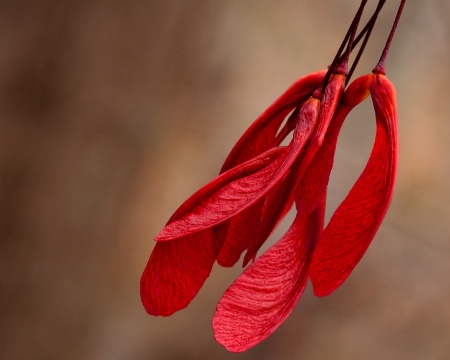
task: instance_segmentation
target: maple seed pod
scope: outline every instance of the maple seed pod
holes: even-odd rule
[[[225,292],[218,304],[212,323],[215,339],[230,351],[238,352],[246,350],[262,341],[277,329],[295,307],[310,278],[316,295],[323,296],[331,293],[345,281],[362,257],[375,235],[385,215],[392,197],[397,169],[398,153],[396,96],[394,87],[385,76],[385,59],[404,4],[403,0],[384,51],[373,73],[356,79],[345,89],[385,1],[381,0],[365,28],[356,36],[357,28],[366,0],[363,0],[333,61],[327,71],[319,71],[300,78],[265,111],[253,123],[237,142],[226,159],[218,176],[196,192],[177,209],[155,239],[156,243],[141,278],[140,286],[142,303],[149,314],[167,316],[188,306],[209,276],[215,260],[222,266],[233,266],[245,251],[243,266],[252,262]],[[350,111],[370,96],[373,102],[377,129],[373,149],[364,170],[345,199],[336,210],[328,224],[324,224],[326,196],[338,138],[342,125]],[[294,203],[297,212],[294,221],[281,239],[257,258],[257,252]],[[361,38],[365,38],[354,63],[348,73],[349,54]]]

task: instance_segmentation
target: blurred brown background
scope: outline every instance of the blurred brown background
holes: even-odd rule
[[[221,269],[216,266],[202,291],[187,309],[169,318],[154,318],[145,314],[139,298],[139,279],[153,245],[152,240],[181,201],[216,175],[230,148],[250,123],[299,76],[328,66],[360,1],[353,0],[326,1],[286,0],[140,0],[136,1],[0,0],[0,164],[1,168],[0,265],[0,359],[97,359],[101,360],[280,359],[450,359],[450,164],[448,160],[450,137],[450,44],[450,2],[437,0],[408,2],[388,59],[388,75],[398,89],[401,154],[396,194],[386,220],[362,262],[340,289],[327,298],[314,298],[310,287],[288,320],[265,342],[241,355],[229,353],[215,343],[210,325],[217,301],[241,269]],[[368,101],[351,115],[342,134],[329,193],[330,212],[341,201],[367,160],[374,132],[373,111]],[[369,72],[376,63],[394,17],[398,1],[388,0],[356,75]],[[272,242],[285,231],[288,221],[274,235]],[[364,20],[376,5],[370,0]]]

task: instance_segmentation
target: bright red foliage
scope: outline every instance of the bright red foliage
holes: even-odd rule
[[[397,166],[397,122],[395,89],[383,74],[376,73],[358,78],[344,91],[346,75],[334,74],[322,94],[321,88],[325,73],[321,71],[302,78],[293,85],[252,124],[237,143],[226,160],[219,176],[198,191],[177,210],[156,238],[157,242],[141,280],[141,297],[146,310],[153,315],[168,315],[187,306],[199,290],[208,276],[215,261],[224,266],[233,266],[245,250],[244,266],[251,260],[279,222],[296,202],[297,215],[289,230],[279,241],[249,266],[224,294],[217,307],[213,322],[216,340],[231,351],[243,351],[255,345],[271,334],[294,309],[310,277],[316,295],[323,296],[332,292],[347,278],[367,249],[383,219],[392,196]],[[375,144],[365,169],[324,230],[325,197],[338,137],[342,124],[349,112],[370,95],[374,104],[377,126]],[[286,146],[280,146],[281,141],[293,130],[292,141]],[[283,126],[283,120],[291,113]]]
[[[349,74],[347,68],[349,56],[357,40],[355,36],[360,17],[367,0],[362,1],[345,38],[329,70],[316,72],[299,79],[254,122],[235,145],[223,165],[219,176],[199,190],[181,205],[155,239],[157,241],[141,279],[141,300],[149,314],[167,316],[187,306],[196,295],[209,275],[215,261],[224,266],[233,266],[245,251],[243,266],[254,260],[228,289],[219,302],[213,320],[215,339],[228,350],[237,352],[246,350],[268,337],[288,317],[300,298],[310,278],[317,297],[330,294],[344,282],[361,259],[375,235],[386,213],[392,197],[397,169],[398,152],[396,95],[394,87],[385,76],[385,61],[405,0],[401,0],[396,19],[381,57],[372,74],[359,77],[345,89]],[[376,122],[376,135],[372,151],[366,166],[359,178],[324,228],[324,218],[327,189],[339,134],[343,123],[351,110],[370,95],[374,106]],[[283,237],[256,260],[257,252],[294,203],[297,211],[295,219]],[[358,38],[365,37],[350,73],[354,70],[385,0],[379,0],[377,9]],[[287,146],[281,145],[291,132],[292,138]]]

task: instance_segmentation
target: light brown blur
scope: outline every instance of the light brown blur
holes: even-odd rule
[[[0,2],[0,143],[1,201],[0,224],[0,358],[5,360],[40,359],[145,360],[249,360],[450,359],[450,307],[450,69],[450,4],[444,0],[408,1],[387,61],[387,74],[398,90],[400,142],[400,167],[395,195],[387,217],[368,252],[344,285],[328,298],[314,298],[310,286],[291,316],[268,340],[242,355],[230,354],[214,341],[211,322],[217,300],[242,269],[215,269],[197,298],[186,309],[167,319],[147,316],[139,299],[139,280],[153,246],[153,239],[173,212],[188,196],[216,175],[230,148],[252,121],[298,77],[329,65],[360,2],[353,0],[169,0],[149,1],[53,0],[31,1],[12,0]],[[329,191],[329,213],[339,204],[362,169],[370,151],[374,133],[374,114],[369,100],[351,115],[343,129]],[[376,65],[400,1],[388,0],[355,76],[367,73]],[[270,240],[271,244],[286,230],[287,220]],[[365,23],[376,2],[371,0],[363,17]]]

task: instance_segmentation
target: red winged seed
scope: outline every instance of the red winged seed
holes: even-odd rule
[[[272,174],[276,174],[279,167],[283,164],[290,152],[287,147],[277,147],[269,150],[257,157],[239,165],[222,174],[200,189],[182,204],[172,216],[155,240],[160,241],[172,240],[201,230],[201,227],[193,223],[191,228],[187,222],[180,228],[176,227],[184,222],[183,220],[191,218],[201,212],[205,212],[210,211],[205,207],[200,206],[205,205],[215,196],[220,202],[220,195],[225,192],[224,188],[229,191],[232,186],[238,184],[241,188],[244,196],[247,183],[255,182],[264,183],[264,179]],[[249,192],[257,193],[258,189],[248,188]],[[228,202],[232,205],[233,199]],[[218,211],[220,214],[220,207]]]
[[[384,74],[386,57],[405,2],[401,0],[399,10],[382,55],[372,74],[357,78],[345,91],[349,54],[363,35],[364,41],[350,71],[352,73],[366,44],[384,0],[380,0],[373,17],[355,40],[359,20],[367,0],[361,0],[361,4],[329,70],[312,73],[299,79],[264,112],[252,124],[234,146],[224,163],[218,176],[196,192],[178,208],[155,239],[156,243],[141,279],[140,287],[142,303],[149,314],[167,316],[187,306],[196,295],[208,277],[215,261],[224,266],[233,266],[245,251],[244,264],[253,261],[226,291],[218,303],[212,323],[216,340],[230,351],[240,352],[253,347],[274,332],[292,311],[302,295],[310,278],[316,296],[327,296],[343,283],[357,265],[373,239],[386,213],[392,197],[397,169],[398,153],[396,91]],[[326,194],[340,130],[349,112],[371,94],[376,117],[376,137],[367,165],[347,196],[337,209],[324,229]],[[293,223],[281,239],[255,260],[257,252],[295,202],[297,213]],[[292,139],[287,146],[280,146],[292,131]]]
[[[279,157],[265,167],[249,174],[248,163],[252,164],[255,160],[250,160],[227,171],[201,189],[183,204],[177,212],[183,214],[180,216],[172,216],[171,220],[155,239],[158,241],[171,240],[194,233],[219,224],[233,217],[255,203],[264,196],[279,183],[283,180],[298,157],[315,128],[318,108],[318,99],[311,98],[304,103],[299,117],[302,121],[297,126],[290,144]],[[306,105],[312,101],[316,104],[315,108]],[[252,166],[252,170],[256,167]]]
[[[370,75],[371,80],[361,94],[353,99],[357,102],[363,98],[368,89],[372,98],[376,116],[377,128],[374,146],[368,162],[363,172],[345,199],[335,212],[319,241],[313,256],[310,272],[315,294],[319,296],[324,296],[332,292],[343,283],[357,264],[369,246],[385,215],[392,197],[397,169],[398,150],[396,97],[395,88],[383,74]]]
[[[219,302],[213,320],[213,327],[216,340],[229,351],[238,352],[247,350],[265,339],[281,324],[294,308],[301,296],[307,283],[308,277],[308,267],[314,245],[322,231],[323,221],[324,203],[306,217],[297,216],[287,233],[276,243],[243,272],[227,290]]]

